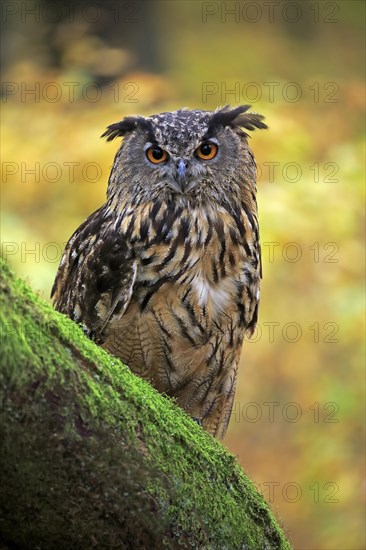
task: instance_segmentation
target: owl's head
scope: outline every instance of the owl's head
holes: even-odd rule
[[[103,136],[109,141],[117,137],[123,137],[123,142],[115,158],[108,186],[108,197],[128,193],[139,194],[140,200],[150,200],[155,197],[168,200],[208,201],[206,200],[224,201],[231,197],[238,199],[244,188],[248,192],[255,188],[255,162],[247,142],[248,134],[244,131],[267,127],[262,121],[263,117],[255,113],[247,113],[248,105],[231,109],[227,106],[213,111],[193,110],[183,109],[173,112],[166,112],[148,117],[138,116],[131,116],[109,126]]]

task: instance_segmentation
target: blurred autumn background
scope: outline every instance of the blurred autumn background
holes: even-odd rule
[[[313,2],[262,2],[136,1],[52,2],[2,2],[2,251],[14,270],[47,300],[65,242],[82,221],[103,203],[109,172],[118,143],[105,144],[99,137],[107,125],[133,113],[148,114],[182,107],[212,109],[228,103],[234,106],[247,103],[265,116],[270,130],[253,132],[251,142],[258,164],[258,183],[263,265],[262,299],[258,331],[245,343],[233,415],[225,442],[269,502],[295,549],[360,550],[364,548],[363,498],[364,374],[363,206],[364,102],[364,3],[359,1]]]

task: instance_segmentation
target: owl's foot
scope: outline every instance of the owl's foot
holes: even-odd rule
[[[199,418],[193,417],[191,417],[193,421],[194,419],[195,423],[196,421],[198,425],[202,427],[203,426],[202,422]]]

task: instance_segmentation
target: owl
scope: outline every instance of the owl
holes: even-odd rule
[[[160,392],[169,396],[210,433],[220,439],[225,436],[233,405],[239,360],[244,337],[253,333],[257,320],[261,273],[261,261],[256,198],[256,164],[248,143],[246,130],[266,127],[260,114],[248,113],[249,105],[231,109],[227,106],[213,111],[183,109],[149,116],[130,116],[109,126],[103,135],[109,141],[119,137],[123,138],[110,173],[106,202],[79,227],[67,243],[52,290],[55,308],[81,325],[90,338],[124,362],[137,375],[147,380]]]

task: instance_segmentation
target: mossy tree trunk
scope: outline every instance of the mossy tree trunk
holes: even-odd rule
[[[0,547],[49,550],[102,548],[135,549],[172,548],[237,549],[290,549],[289,545],[266,504],[235,460],[220,443],[206,433],[170,400],[157,393],[149,384],[133,375],[128,368],[86,338],[79,327],[43,302],[1,262],[1,330],[0,407],[1,482],[0,499]]]

